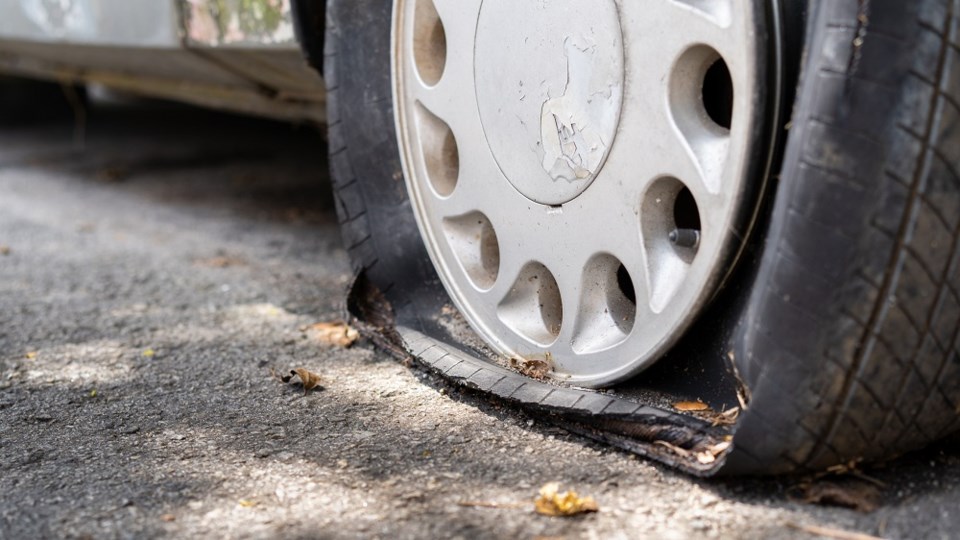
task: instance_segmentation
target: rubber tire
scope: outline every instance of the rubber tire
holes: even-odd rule
[[[758,256],[743,261],[752,282],[736,284],[746,300],[720,307],[723,324],[733,328],[728,342],[710,345],[731,351],[750,400],[736,431],[730,469],[743,473],[773,473],[822,468],[859,459],[875,460],[916,448],[960,428],[960,357],[957,353],[960,215],[960,109],[960,67],[956,40],[958,0],[814,0],[806,32],[807,51],[770,218],[754,242]],[[399,278],[432,274],[405,190],[394,129],[390,76],[391,0],[328,0],[324,68],[328,88],[329,134],[333,183],[344,240],[355,269],[406,303]]]
[[[385,294],[389,294],[397,310],[404,304],[422,302],[404,280],[435,275],[419,233],[405,186],[394,125],[390,67],[392,0],[327,0],[324,51],[324,78],[327,86],[328,140],[335,205],[345,246],[355,272],[361,272]]]
[[[822,468],[841,463],[890,457],[922,446],[960,428],[960,359],[957,340],[960,317],[960,249],[960,55],[957,38],[958,0],[824,0],[817,3],[809,22],[807,55],[766,245],[736,348],[738,368],[753,398],[735,439],[740,450],[738,468],[747,472],[779,472]]]

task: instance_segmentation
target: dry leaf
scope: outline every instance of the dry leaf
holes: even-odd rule
[[[306,395],[310,390],[319,386],[321,379],[319,375],[304,368],[297,368],[292,370],[291,371],[291,375],[297,375],[301,379],[304,390],[304,395]]]
[[[711,410],[709,406],[701,401],[683,401],[674,403],[673,406],[676,410],[684,412],[702,411],[706,411]]]
[[[195,260],[195,264],[202,266],[213,268],[225,268],[237,266],[243,266],[247,262],[239,258],[227,256],[217,256],[211,258]]]
[[[167,522],[172,522],[176,519],[175,515],[171,514],[164,514],[160,516],[160,520]]]
[[[665,447],[669,449],[678,455],[685,458],[692,456],[700,463],[705,465],[714,463],[717,457],[724,453],[733,444],[728,439],[715,444],[690,450],[677,446],[665,441],[654,441],[654,444]]]
[[[712,426],[723,426],[734,425],[739,417],[741,409],[738,406],[721,412],[716,412],[711,410],[698,412],[693,413],[697,416],[711,422]]]
[[[307,331],[313,334],[316,339],[326,344],[347,348],[354,344],[359,338],[359,332],[355,329],[343,322],[320,322],[307,327]]]
[[[712,453],[704,451],[705,452],[697,452],[695,455],[698,462],[705,465],[714,463],[716,461],[716,457]]]
[[[733,441],[725,440],[709,447],[708,450],[716,455],[718,455],[722,453],[731,447]]]
[[[143,357],[150,358],[154,357],[156,353],[153,349],[150,348],[143,350],[142,355]]]
[[[809,504],[815,504],[827,506],[834,506],[853,509],[865,513],[869,513],[875,510],[880,504],[882,497],[880,489],[875,485],[868,482],[850,478],[832,480],[821,480],[800,486],[803,491],[801,498],[802,502]]]
[[[837,464],[827,468],[825,472],[819,474],[813,479],[818,479],[830,474],[842,477],[845,476],[851,476],[871,483],[880,488],[885,488],[888,486],[883,482],[867,475],[860,470],[860,463],[863,458],[858,458],[845,463]]]
[[[711,464],[715,462],[717,457],[730,448],[732,443],[728,441],[724,441],[710,446],[702,450],[695,452],[695,456],[699,463],[704,464]]]
[[[517,370],[523,375],[539,380],[546,379],[553,368],[552,354],[548,352],[544,354],[542,359],[535,358],[513,357],[509,358],[509,363],[510,367]]]
[[[827,472],[838,475],[844,475],[859,470],[860,462],[863,460],[862,459],[854,459],[847,462],[833,465],[826,469]]]
[[[691,453],[691,451],[672,444],[666,441],[659,440],[654,442],[654,444],[666,447],[682,457],[688,457]]]
[[[256,501],[242,499],[238,502],[240,506],[245,508],[249,508],[253,507],[257,505]]]
[[[539,496],[535,501],[535,509],[537,513],[549,516],[568,517],[590,512],[598,512],[598,506],[592,497],[580,497],[572,490],[561,493],[559,491],[559,483],[551,482],[541,487]]]
[[[0,245],[0,255],[1,255],[5,256],[10,254],[12,249],[8,246],[4,245]]]
[[[35,351],[30,351],[25,354],[25,358],[29,360],[35,359],[37,357],[38,353]]]
[[[284,383],[289,383],[293,375],[293,373],[286,375],[279,375],[271,366],[270,371],[270,375]]]
[[[714,425],[730,425],[735,424],[740,415],[741,409],[737,407],[735,407],[720,413],[717,418],[714,419]]]

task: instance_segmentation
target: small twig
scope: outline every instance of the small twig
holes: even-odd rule
[[[838,540],[884,540],[881,538],[866,534],[853,532],[837,529],[812,525],[806,525],[788,521],[785,525],[790,528],[811,534]]]
[[[738,400],[740,407],[741,410],[746,410],[747,408],[747,401],[745,397],[742,392],[738,389],[736,393],[736,396]]]
[[[837,465],[830,467],[827,470],[815,475],[814,479],[819,479],[831,475],[842,477],[848,475],[873,484],[882,489],[888,488],[886,483],[878,479],[872,477],[859,470],[858,465],[858,461],[853,461],[849,463]]]
[[[873,484],[880,488],[884,489],[888,487],[886,483],[878,479],[872,477],[862,472],[858,471],[852,471],[851,475],[857,478],[862,480]]]
[[[682,457],[688,457],[691,455],[691,451],[672,444],[668,442],[659,440],[654,442],[654,444],[663,446],[671,450]]]
[[[456,504],[462,507],[499,508],[505,508],[509,509],[518,508],[523,508],[528,506],[532,503],[526,502],[515,502],[501,503],[495,502],[473,501],[461,501]]]

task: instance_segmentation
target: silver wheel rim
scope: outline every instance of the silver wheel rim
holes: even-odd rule
[[[767,20],[758,3],[727,0],[552,0],[549,4],[503,0],[396,0],[394,13],[393,72],[396,119],[406,184],[426,248],[450,296],[475,331],[504,356],[549,360],[552,377],[580,386],[600,386],[626,379],[652,364],[678,339],[712,298],[742,247],[743,234],[756,208],[755,148],[764,131],[762,80]]]

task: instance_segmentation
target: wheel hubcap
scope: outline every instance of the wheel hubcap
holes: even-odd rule
[[[598,175],[616,135],[623,95],[623,51],[619,17],[613,0],[561,0],[545,4],[507,0],[486,0],[480,9],[475,50],[475,72],[477,103],[487,143],[503,175],[516,189],[534,202],[554,206],[566,203],[584,191]]]
[[[427,249],[450,296],[475,330],[503,355],[550,359],[553,377],[579,385],[597,386],[619,381],[650,365],[686,330],[728,273],[756,207],[755,148],[765,147],[763,110],[775,89],[761,91],[767,67],[766,15],[756,2],[725,0],[553,0],[546,2],[503,0],[399,0],[395,3],[393,80],[399,138],[407,186]]]

